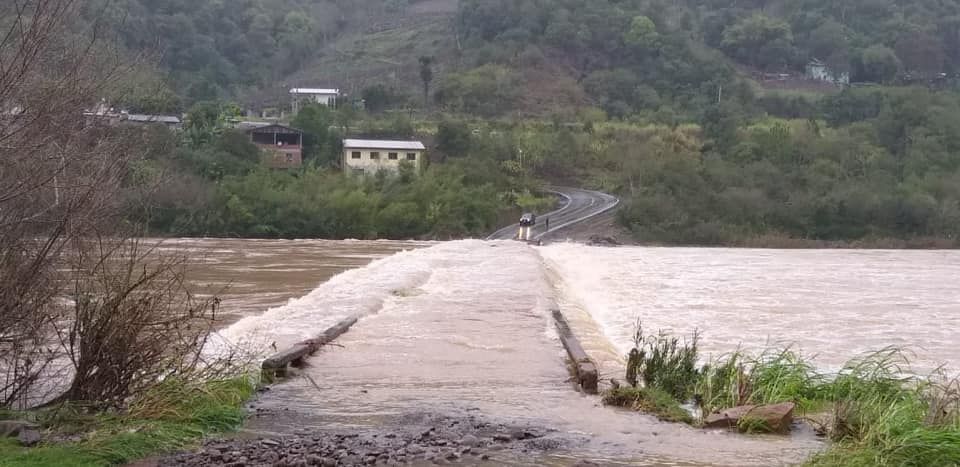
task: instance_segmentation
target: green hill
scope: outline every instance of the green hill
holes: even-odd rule
[[[721,85],[734,99],[750,92],[739,77],[746,71],[801,74],[809,60],[820,59],[834,74],[848,73],[853,81],[896,84],[941,82],[954,76],[960,66],[960,1],[926,1],[860,0],[838,3],[825,0],[683,0],[678,2],[659,0],[360,0],[356,1],[254,0],[185,2],[178,0],[125,0],[108,4],[119,39],[129,50],[157,52],[171,88],[184,98],[182,105],[209,99],[237,99],[256,107],[283,102],[286,89],[294,85],[337,86],[358,97],[367,86],[382,85],[400,94],[393,104],[398,107],[422,105],[418,58],[435,57],[434,102],[445,110],[492,115],[553,113],[596,103],[612,116],[625,117],[639,112],[688,113],[715,99]],[[91,2],[88,16],[103,12]]]

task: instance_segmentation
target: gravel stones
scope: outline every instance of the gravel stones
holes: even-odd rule
[[[159,460],[158,466],[196,467],[205,466],[223,466],[244,467],[251,466],[310,467],[423,464],[427,463],[471,465],[483,461],[496,462],[493,456],[520,456],[534,452],[543,452],[538,447],[558,448],[565,445],[565,440],[556,436],[555,432],[530,427],[501,424],[482,421],[476,416],[456,417],[419,414],[391,428],[343,431],[300,429],[293,434],[276,438],[221,440],[209,440],[201,450],[173,455]]]

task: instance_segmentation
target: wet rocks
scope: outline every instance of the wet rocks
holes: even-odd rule
[[[250,466],[269,465],[289,467],[326,466],[347,466],[425,464],[475,464],[481,460],[491,459],[495,455],[515,455],[550,451],[570,444],[555,432],[534,427],[490,423],[472,415],[461,417],[417,415],[400,421],[392,428],[345,431],[317,430],[301,430],[289,436],[248,440],[211,440],[199,451],[174,455],[160,460],[158,466]]]
[[[752,405],[736,407],[716,412],[706,417],[704,421],[704,428],[736,428],[747,431],[779,433],[784,433],[788,432],[793,421],[794,403],[789,402],[780,404],[757,406]]]
[[[19,420],[0,420],[0,437],[16,437],[23,431],[27,429],[35,430],[39,428],[36,424],[30,422]]]
[[[587,244],[591,246],[619,246],[622,244],[615,237],[609,236],[593,235],[588,240]]]
[[[32,447],[38,444],[42,441],[42,436],[39,431],[34,429],[26,428],[20,431],[17,437],[18,442],[25,447]]]
[[[18,420],[0,420],[0,437],[15,437],[21,446],[28,447],[32,447],[40,443],[44,439],[39,430],[39,426],[30,422]]]
[[[460,441],[461,444],[468,447],[476,447],[480,446],[481,442],[479,438],[471,434],[466,434]]]

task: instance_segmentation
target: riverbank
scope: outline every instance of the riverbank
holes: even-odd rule
[[[0,466],[5,467],[95,467],[121,465],[150,456],[196,446],[205,438],[230,432],[240,428],[247,416],[244,405],[256,392],[256,381],[245,376],[231,379],[202,382],[168,381],[157,386],[131,404],[130,408],[122,413],[100,412],[77,405],[63,405],[35,411],[2,413],[0,417],[31,422],[20,433],[20,440],[13,438],[0,438]],[[23,445],[28,438],[27,444],[36,444],[29,447]],[[25,435],[23,431],[31,431],[31,435]]]
[[[823,373],[815,366],[812,359],[787,348],[770,348],[757,355],[739,351],[705,361],[699,353],[700,338],[697,332],[683,340],[662,332],[645,336],[638,323],[634,348],[628,354],[624,387],[619,384],[604,393],[604,404],[627,408],[655,416],[662,420],[706,428],[730,428],[741,433],[787,433],[805,423],[830,442],[823,451],[814,454],[805,464],[812,466],[849,466],[960,465],[960,378],[940,369],[929,375],[919,377],[911,367],[907,351],[892,346],[849,360],[837,373]],[[689,414],[684,407],[695,407],[698,415]]]

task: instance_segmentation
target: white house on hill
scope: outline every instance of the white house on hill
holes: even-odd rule
[[[343,167],[346,174],[373,175],[382,170],[388,172],[396,173],[400,170],[400,166],[404,163],[412,165],[418,171],[423,167],[426,149],[422,142],[416,141],[344,139]]]
[[[304,103],[314,103],[329,106],[335,105],[336,101],[340,94],[340,89],[309,88],[293,88],[289,91],[292,102],[292,110],[295,115]]]

